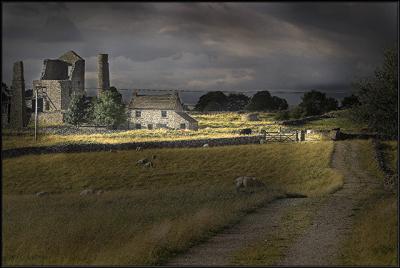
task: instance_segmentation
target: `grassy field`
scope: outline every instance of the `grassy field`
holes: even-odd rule
[[[397,194],[388,193],[381,190],[375,192],[372,196],[365,201],[361,213],[356,215],[353,233],[345,243],[340,261],[342,265],[398,265],[397,247],[398,243],[398,210],[397,206],[398,198]],[[361,151],[360,156],[362,167],[377,178],[381,183],[383,180],[383,173],[379,170],[376,162],[373,157],[372,145],[370,141],[358,141],[361,146]],[[387,145],[386,150],[386,156],[392,169],[397,172],[397,141],[383,142]]]
[[[274,128],[275,130],[278,126],[274,124],[272,113],[260,113],[259,121],[249,121],[244,118],[244,115],[231,112],[209,114],[193,113],[192,115],[199,123],[199,131],[179,130],[168,130],[164,129],[154,130],[132,130],[115,133],[96,134],[72,135],[40,134],[36,143],[34,140],[33,133],[33,129],[29,128],[22,133],[24,135],[7,135],[16,131],[5,130],[2,139],[2,149],[37,146],[48,146],[61,144],[78,143],[121,143],[132,142],[155,141],[165,141],[172,140],[193,139],[223,138],[239,136],[238,131],[243,128],[251,128],[255,131],[259,131],[262,129]]]
[[[336,111],[335,113],[337,117],[331,118],[326,118],[318,120],[312,121],[302,125],[296,126],[296,128],[314,129],[321,130],[329,130],[333,128],[341,128],[341,131],[349,133],[355,133],[353,132],[359,133],[368,126],[360,123],[356,123],[350,119],[349,120],[348,110],[342,110],[340,111]]]
[[[129,151],[29,156],[3,160],[3,264],[121,264],[161,264],[171,256],[208,237],[219,230],[235,222],[248,212],[288,191],[317,196],[333,191],[343,185],[342,176],[329,167],[333,146],[332,142],[251,145],[190,149],[152,149],[139,152]],[[267,188],[258,190],[254,193],[235,193],[233,178],[242,175],[256,176],[267,184]],[[137,159],[157,155],[154,169],[146,169],[135,165]],[[78,192],[89,187],[107,191],[101,195],[80,196]],[[38,197],[32,194],[39,191],[51,192],[48,196]]]

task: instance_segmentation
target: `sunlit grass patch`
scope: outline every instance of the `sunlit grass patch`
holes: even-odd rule
[[[65,144],[94,143],[114,144],[119,143],[157,141],[166,141],[196,139],[226,138],[239,136],[240,129],[245,128],[251,128],[256,132],[266,127],[275,126],[270,113],[260,113],[260,121],[249,121],[244,118],[245,114],[240,114],[232,112],[226,112],[222,113],[207,114],[195,113],[192,116],[199,121],[199,131],[183,130],[161,129],[146,130],[148,129],[130,130],[113,133],[81,134],[62,135],[58,134],[43,134],[39,132],[37,142],[34,141],[33,129],[17,132],[22,135],[2,135],[2,149],[29,147],[60,145]],[[10,130],[5,130],[5,134],[15,134],[16,131]]]

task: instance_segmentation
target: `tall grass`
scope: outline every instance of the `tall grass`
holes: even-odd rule
[[[134,151],[107,152],[29,156],[3,160],[3,264],[107,264],[161,264],[173,254],[186,250],[189,246],[206,238],[240,219],[243,215],[278,196],[284,191],[294,191],[310,195],[322,195],[341,185],[343,177],[328,167],[333,147],[333,142],[320,143],[252,145],[191,149],[155,149],[138,152]],[[265,182],[268,188],[251,193],[236,194],[232,179],[242,175],[253,175]],[[135,164],[138,159],[156,155],[155,169],[145,169]],[[102,195],[79,196],[79,192],[87,187],[106,190]],[[51,192],[48,196],[38,197],[32,194],[39,191]]]
[[[378,189],[362,203],[361,213],[357,214],[354,222],[352,235],[344,242],[340,260],[342,265],[398,265],[398,210],[397,206],[398,198],[398,194],[389,194],[383,191],[383,189]],[[358,143],[360,150],[358,155],[361,162],[361,168],[365,170],[381,184],[383,181],[383,174],[374,158],[373,147],[371,141],[352,141]],[[385,142],[387,146],[385,154],[391,166],[395,171],[397,160],[397,142],[393,141]]]

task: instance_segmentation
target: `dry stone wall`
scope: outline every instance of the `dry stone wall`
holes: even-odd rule
[[[31,147],[2,150],[2,158],[9,158],[32,154],[64,153],[91,152],[117,150],[134,150],[139,147],[143,149],[156,148],[179,148],[202,147],[208,143],[208,147],[219,146],[236,145],[249,144],[259,144],[263,137],[258,135],[256,136],[248,136],[227,138],[192,140],[166,141],[142,142],[138,142],[115,144],[72,144],[51,146],[39,147]]]

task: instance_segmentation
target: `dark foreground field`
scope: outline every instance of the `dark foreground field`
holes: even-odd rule
[[[147,150],[140,152],[130,151],[29,156],[3,160],[3,264],[161,264],[173,254],[184,250],[242,218],[245,214],[270,201],[287,191],[302,193],[311,196],[324,195],[342,186],[342,176],[329,167],[334,142],[314,143],[249,145],[212,148]],[[256,176],[268,186],[253,193],[235,193],[233,178],[242,175]],[[156,154],[155,167],[148,169],[136,165],[136,160]],[[80,191],[88,188],[105,190],[104,194],[80,196]],[[39,197],[34,194],[45,190],[49,195]]]

